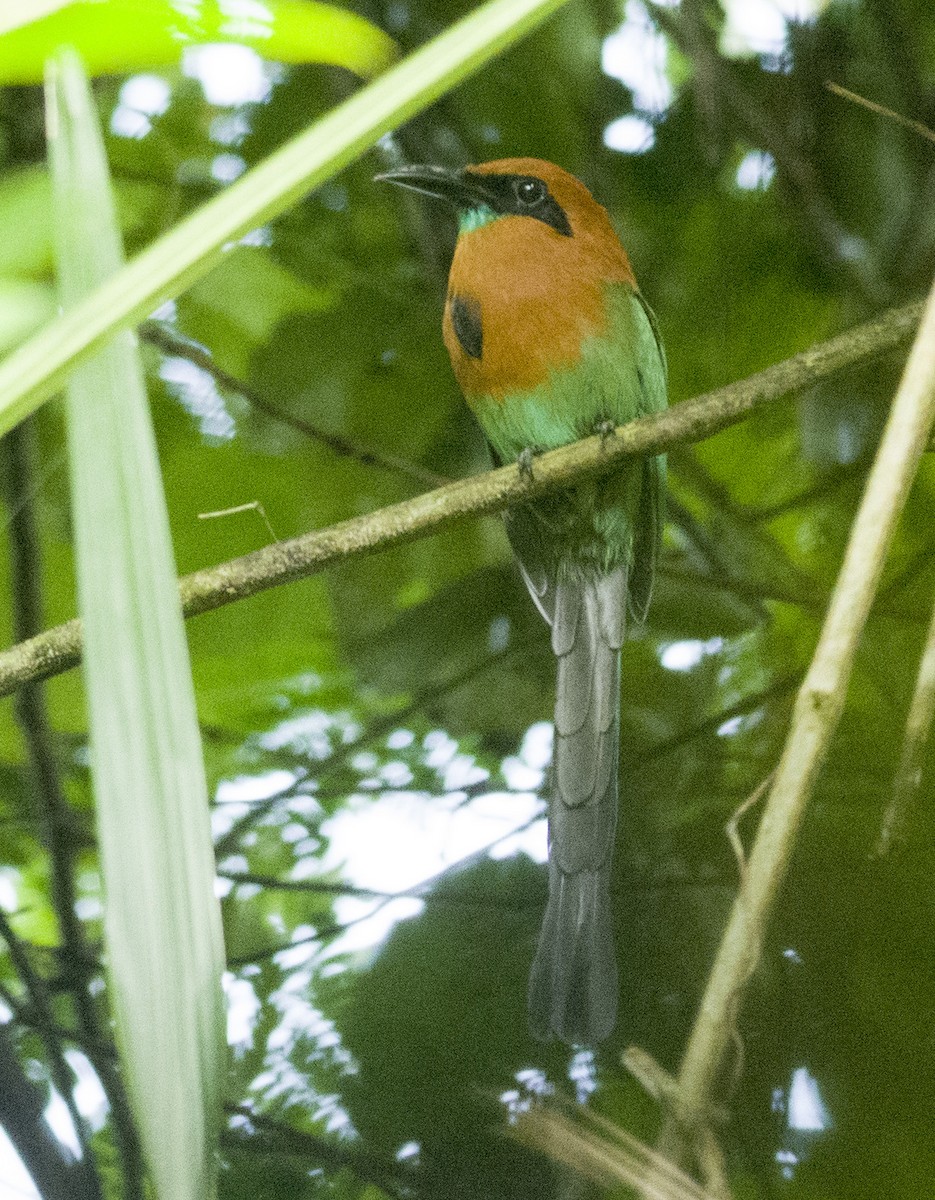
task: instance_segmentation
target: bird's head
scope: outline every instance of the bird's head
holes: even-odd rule
[[[456,169],[424,165],[405,166],[376,176],[377,180],[389,182],[449,202],[457,211],[460,233],[469,232],[505,217],[519,217],[537,221],[563,237],[572,237],[580,233],[610,230],[607,214],[577,178],[554,164],[534,158],[512,158]]]

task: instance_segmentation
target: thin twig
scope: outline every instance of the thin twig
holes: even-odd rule
[[[588,1109],[581,1110],[573,1116],[554,1105],[534,1109],[519,1116],[507,1132],[518,1141],[565,1165],[604,1188],[639,1187],[644,1195],[652,1200],[717,1200],[714,1196],[700,1187],[675,1164],[628,1132]]]
[[[254,1155],[264,1146],[280,1154],[298,1155],[316,1168],[323,1165],[338,1169],[350,1170],[360,1179],[376,1185],[383,1193],[401,1198],[412,1194],[411,1188],[415,1182],[413,1170],[397,1160],[383,1159],[359,1150],[353,1141],[323,1138],[256,1111],[252,1106],[245,1104],[226,1104],[225,1111],[228,1115],[239,1118],[251,1127],[251,1133],[230,1128],[222,1131],[221,1142],[226,1149],[243,1149]]]
[[[55,1135],[44,1116],[48,1101],[47,1089],[28,1075],[20,1059],[10,1025],[0,1025],[0,1123],[27,1168],[43,1200],[103,1200],[93,1160],[84,1155],[77,1160]]]
[[[614,468],[630,457],[664,452],[675,445],[702,440],[744,419],[751,411],[855,364],[900,346],[917,327],[922,305],[912,304],[886,314],[734,384],[685,402],[658,416],[642,418],[620,427],[612,437],[595,436],[537,457],[532,481],[513,465],[455,482],[412,499],[197,572],[179,581],[185,616],[204,613],[293,580],[318,573],[331,565],[431,534],[466,516],[489,513],[556,491]],[[49,677],[74,667],[81,660],[81,624],[75,619],[0,653],[0,695],[8,694],[25,682]]]
[[[502,650],[493,651],[454,674],[440,681],[434,681],[417,692],[406,705],[375,720],[357,737],[336,747],[332,754],[318,765],[316,797],[321,797],[329,779],[345,767],[349,759],[379,738],[404,724],[433,701],[449,696],[494,666],[533,649],[530,641],[522,639]],[[256,802],[243,816],[234,821],[230,829],[218,839],[214,846],[219,861],[237,845],[243,832],[250,827],[272,807],[289,799],[295,786],[305,781],[304,776],[292,785]],[[295,770],[297,755],[281,751],[278,756],[287,770]],[[277,753],[264,750],[264,761],[276,760]]]
[[[343,436],[331,433],[269,402],[253,388],[221,367],[207,348],[185,337],[163,322],[148,320],[140,326],[138,332],[141,338],[173,357],[182,358],[209,374],[220,387],[239,394],[256,410],[326,446],[336,454],[354,459],[362,464],[405,476],[422,486],[437,487],[447,482],[446,478],[405,458],[370,447],[364,447]]]
[[[32,1007],[40,1016],[43,1024],[40,1033],[47,1052],[50,1076],[67,1107],[83,1150],[83,1157],[90,1161],[89,1138],[86,1122],[78,1110],[74,1097],[74,1080],[73,1073],[64,1055],[59,1039],[51,1031],[56,1024],[48,982],[34,967],[25,944],[16,933],[4,910],[0,907],[0,936],[7,945],[9,957]],[[100,1184],[96,1177],[89,1183],[100,1197]]]
[[[753,143],[768,152],[776,163],[780,178],[790,186],[799,219],[804,215],[814,239],[832,261],[849,274],[868,300],[877,300],[885,294],[882,282],[868,254],[856,255],[845,250],[854,246],[854,236],[843,226],[830,202],[820,173],[815,164],[789,134],[796,124],[788,120],[785,111],[781,120],[775,120],[771,112],[742,81],[740,74],[719,52],[713,25],[708,19],[704,3],[683,4],[677,11],[656,2],[648,6],[655,23],[696,66],[696,88],[708,83],[716,93],[716,107],[729,109]]]
[[[228,966],[234,968],[255,963],[262,958],[268,958],[293,949],[298,946],[327,941],[342,934],[349,928],[374,916],[395,900],[406,898],[422,898],[449,875],[487,857],[490,852],[505,841],[525,831],[542,818],[542,813],[537,813],[520,825],[501,834],[480,848],[451,863],[432,875],[407,888],[379,899],[372,909],[342,924],[336,923],[290,942],[259,949],[252,953],[228,960]]]
[[[706,1190],[719,1200],[730,1200],[731,1193],[723,1151],[712,1126],[715,1122],[720,1125],[726,1124],[728,1117],[727,1111],[720,1108],[711,1108],[703,1114],[685,1112],[681,1105],[677,1080],[662,1068],[660,1064],[647,1052],[639,1047],[631,1046],[624,1051],[621,1062],[641,1085],[666,1111],[669,1116],[679,1127],[688,1143],[692,1145],[700,1167]]]
[[[201,512],[197,514],[199,520],[211,520],[249,512],[256,512],[261,518],[269,534],[272,541],[276,542],[280,540],[273,529],[263,505],[259,500],[254,500],[220,510],[205,512]]]
[[[764,795],[773,783],[775,772],[773,770],[737,808],[731,816],[725,826],[725,833],[733,851],[738,865],[738,872],[741,886],[745,883],[747,863],[742,841],[739,832],[739,823],[749,810],[761,801]]]
[[[885,117],[909,129],[929,141],[935,142],[935,132],[921,122],[906,117],[883,105],[868,99],[832,81],[826,81],[825,86],[829,91],[845,99],[862,106],[877,114]]]
[[[935,713],[935,606],[928,630],[906,723],[899,761],[891,798],[885,813],[874,852],[875,857],[885,857],[904,832],[921,782],[924,756]]]
[[[751,964],[756,959],[780,884],[785,875],[802,817],[841,716],[857,647],[874,599],[891,541],[935,418],[935,291],[933,287],[894,401],[854,524],[813,659],[797,698],[787,739],[747,866],[704,993],[678,1076],[681,1102],[687,1111],[705,1111],[715,1090]],[[669,1121],[659,1141],[669,1147],[679,1133]]]

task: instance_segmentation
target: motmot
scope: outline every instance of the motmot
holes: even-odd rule
[[[606,211],[576,177],[554,164],[533,158],[510,158],[457,169],[412,164],[376,177],[448,202],[457,212],[458,229],[444,309],[443,336],[457,381],[497,460],[531,470],[534,454],[558,447],[667,407],[666,361],[654,315],[638,289],[634,272]],[[548,899],[528,986],[530,1028],[539,1039],[555,1035],[571,1044],[593,1045],[607,1037],[615,1025],[619,992],[610,889],[619,795],[620,659],[627,615],[644,620],[650,600],[663,523],[664,458],[656,455],[552,495],[517,505],[506,516],[507,533],[530,596],[550,628],[557,671],[549,825]]]

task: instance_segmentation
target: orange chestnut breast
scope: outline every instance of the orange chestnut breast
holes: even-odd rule
[[[577,179],[550,165],[520,158],[469,169],[479,174],[505,170],[546,176],[543,167],[549,166],[548,189],[566,214],[572,231],[571,237],[530,216],[503,215],[460,235],[452,262],[443,326],[444,338],[458,382],[468,402],[483,395],[502,400],[512,392],[532,390],[544,382],[551,371],[572,365],[580,358],[582,341],[603,331],[607,324],[605,285],[615,282],[637,286],[630,264],[604,210]]]

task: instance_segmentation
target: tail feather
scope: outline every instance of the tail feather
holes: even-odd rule
[[[627,589],[626,570],[620,568],[600,578],[557,581],[552,620],[552,644],[558,659],[552,799],[549,814],[550,857],[549,897],[529,984],[530,1023],[535,1036],[546,1038],[554,1034],[570,1042],[594,1044],[609,1035],[615,1023],[618,993],[616,958],[612,929],[609,883],[618,804],[620,648],[622,642]]]

